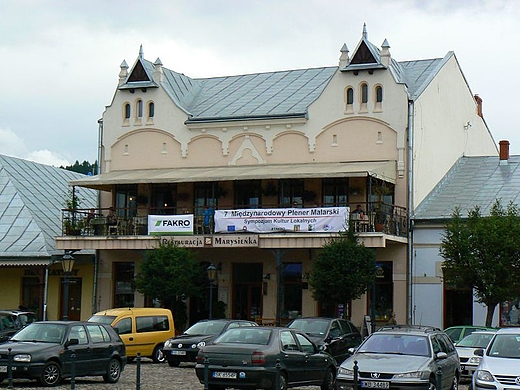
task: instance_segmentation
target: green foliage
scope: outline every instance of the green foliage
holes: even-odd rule
[[[375,281],[376,262],[375,252],[358,243],[355,234],[350,230],[341,234],[336,238],[332,238],[330,242],[325,245],[318,255],[309,276],[309,283],[312,289],[314,299],[321,302],[333,302],[337,304],[347,304],[352,300],[359,299]]]
[[[164,306],[171,309],[174,315],[175,324],[177,329],[184,329],[186,322],[186,306],[183,301],[187,298],[200,296],[206,279],[206,274],[204,268],[196,258],[195,254],[187,249],[178,247],[172,243],[166,243],[161,245],[157,248],[148,252],[140,267],[139,271],[135,278],[136,287],[139,292],[153,298],[158,298]],[[184,306],[179,302],[180,300]]]
[[[487,306],[486,325],[491,326],[494,310],[499,303],[516,298],[520,287],[520,218],[518,207],[511,202],[506,208],[501,204],[500,200],[496,200],[491,208],[489,216],[482,216],[480,207],[476,206],[469,211],[467,219],[462,218],[460,209],[456,208],[452,214],[452,218],[446,225],[440,248],[440,254],[444,259],[442,267],[446,282],[461,287],[473,288],[478,301]]]
[[[67,167],[60,166],[60,168],[75,172],[86,174],[86,175],[90,173],[93,175],[97,174],[98,162],[96,161],[92,164],[86,160],[81,163],[81,165],[77,159],[74,164],[70,166],[65,166]]]

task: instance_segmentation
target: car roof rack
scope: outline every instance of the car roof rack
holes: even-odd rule
[[[422,331],[427,332],[430,332],[437,331],[441,331],[441,329],[433,326],[419,325],[397,324],[391,324],[389,325],[385,325],[376,330],[378,331],[397,330]]]

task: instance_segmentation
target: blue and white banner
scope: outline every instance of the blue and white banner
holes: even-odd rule
[[[252,209],[224,210],[215,210],[214,219],[216,233],[235,233],[244,232],[265,233],[288,232],[336,232],[348,230],[348,221],[349,207],[328,207],[324,208]]]
[[[148,234],[153,236],[176,235],[193,235],[194,229],[193,224],[194,218],[194,214],[185,214],[181,215],[148,215]]]

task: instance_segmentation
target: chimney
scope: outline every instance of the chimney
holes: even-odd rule
[[[499,143],[499,154],[500,162],[499,160],[500,165],[504,165],[507,164],[509,157],[509,145],[510,145],[509,141],[505,140],[501,140]]]
[[[477,114],[482,118],[483,118],[482,103],[483,100],[482,99],[477,93],[476,95],[475,93],[474,98],[477,104]]]

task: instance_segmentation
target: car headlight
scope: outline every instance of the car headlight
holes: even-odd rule
[[[164,344],[164,347],[169,348],[171,348],[173,344],[171,340],[167,340]]]
[[[204,347],[206,345],[205,341],[202,341],[197,344],[193,344],[192,347],[194,350],[197,346],[199,349]]]
[[[475,357],[471,357],[468,361],[469,364],[473,364],[478,365],[480,362],[482,358],[478,356],[473,356]]]
[[[426,376],[424,371],[414,371],[416,372],[411,372],[398,374],[394,375],[393,378],[400,379],[419,379],[423,378],[428,377],[427,373],[426,372]]]
[[[21,362],[28,363],[31,361],[31,355],[27,354],[18,354],[13,357],[13,361],[17,362]]]
[[[338,375],[351,376],[355,375],[354,374],[354,370],[346,368],[340,366],[338,370]]]
[[[477,370],[476,373],[476,377],[477,379],[482,381],[493,382],[494,380],[494,379],[492,375],[489,371],[483,370]]]

